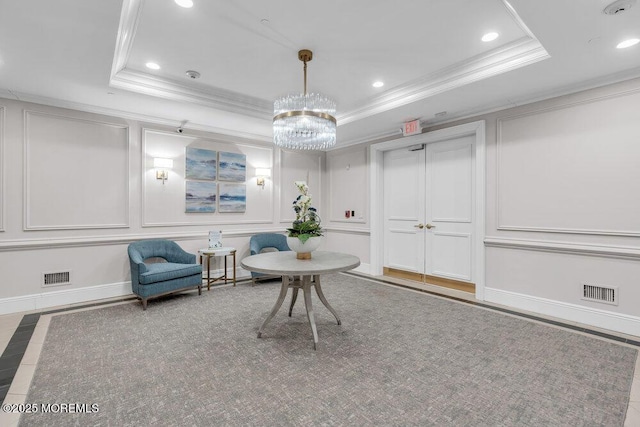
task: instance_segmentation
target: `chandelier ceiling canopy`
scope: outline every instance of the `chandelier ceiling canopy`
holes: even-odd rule
[[[336,121],[335,117],[336,107],[336,102],[320,94],[313,93],[307,94],[307,62],[312,61],[312,54],[310,50],[303,49],[298,52],[298,59],[304,63],[304,94],[291,94],[276,100],[274,104],[273,132],[275,145],[284,148],[307,150],[321,150],[333,147],[336,142]]]

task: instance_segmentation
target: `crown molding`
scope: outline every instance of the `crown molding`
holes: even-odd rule
[[[121,12],[120,23],[118,30],[115,50],[110,79],[113,79],[116,74],[125,68],[136,34],[139,21],[144,4],[144,0],[123,0],[123,4]]]
[[[120,20],[109,85],[112,87],[181,102],[189,102],[230,112],[242,114],[255,118],[268,119],[272,118],[273,108],[272,103],[261,99],[218,88],[200,88],[196,90],[177,82],[127,68],[128,60],[132,49],[145,0],[124,0]]]
[[[152,124],[173,127],[177,127],[181,126],[188,130],[200,131],[264,142],[272,142],[272,137],[271,135],[246,132],[189,122],[186,127],[181,120],[170,119],[153,116],[122,110],[114,109],[48,97],[12,91],[10,93],[15,99],[5,98],[12,101],[25,102],[53,107],[64,108],[83,112],[103,115]]]
[[[445,125],[463,120],[467,120],[513,108],[527,105],[560,97],[579,93],[629,81],[640,78],[640,67],[575,84],[569,85],[543,92],[536,92],[534,96],[525,96],[506,100],[501,103],[486,104],[475,108],[468,109],[452,114],[448,114],[445,118],[424,120],[420,122],[423,128]],[[394,129],[373,134],[340,143],[328,151],[366,143],[376,142],[383,139],[395,139],[402,138],[402,130]],[[626,93],[626,90],[616,90],[614,94]],[[632,89],[635,93],[638,89]]]
[[[486,54],[477,56],[468,60],[443,69],[433,74],[422,77],[376,97],[359,107],[337,116],[338,124],[342,125],[403,106],[468,84],[503,73],[549,58],[550,56],[537,39],[527,36],[492,51]]]
[[[525,36],[502,47],[410,82],[369,100],[365,104],[337,116],[338,126],[378,114],[486,78],[490,77],[545,59],[550,56],[529,30],[506,0],[503,1],[504,6],[521,29]],[[190,102],[230,112],[243,114],[253,117],[267,119],[272,116],[272,102],[219,88],[199,88],[195,90],[181,83],[127,68],[127,63],[132,47],[145,0],[124,0],[110,80],[110,86],[117,88],[182,102]]]
[[[124,68],[111,77],[109,85],[112,87],[162,98],[180,102],[188,102],[247,116],[266,120],[272,118],[273,106],[271,102],[257,98],[218,88],[198,88],[197,90],[170,80],[157,77],[149,74]]]

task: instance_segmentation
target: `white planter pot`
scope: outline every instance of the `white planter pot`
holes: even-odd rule
[[[291,250],[297,253],[297,259],[311,259],[311,252],[315,251],[321,245],[322,241],[322,236],[314,236],[316,237],[311,237],[303,243],[298,237],[287,237],[287,244]]]

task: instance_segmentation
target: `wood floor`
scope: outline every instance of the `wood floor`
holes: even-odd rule
[[[383,274],[387,276],[409,280],[430,284],[447,288],[459,290],[475,294],[475,283],[454,280],[418,273],[385,267],[383,269]]]

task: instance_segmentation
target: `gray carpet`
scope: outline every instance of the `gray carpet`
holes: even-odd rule
[[[320,342],[315,352],[301,296],[290,319],[286,316],[289,298],[259,340],[255,333],[275,302],[279,288],[278,282],[213,289],[200,296],[192,293],[151,302],[145,313],[138,302],[53,317],[27,400],[32,403],[59,403],[98,404],[98,413],[51,413],[23,414],[20,426],[138,426],[142,425],[245,426],[431,426],[623,426],[637,354],[635,349],[466,305],[343,275],[329,275],[323,281],[324,294],[343,319],[341,327],[315,297],[314,301]]]

